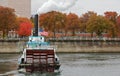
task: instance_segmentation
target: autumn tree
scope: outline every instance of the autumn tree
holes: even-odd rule
[[[111,21],[114,25],[113,26],[113,30],[112,28],[109,32],[112,36],[113,37],[117,37],[117,33],[119,30],[117,26],[116,20],[118,15],[118,13],[113,11],[108,11],[104,13],[105,17]]]
[[[3,37],[5,37],[8,33],[9,30],[16,29],[17,28],[17,24],[16,17],[14,9],[6,7],[0,6],[0,30],[3,31]]]
[[[119,15],[116,20],[116,24],[117,24],[119,31],[120,29],[120,15]]]
[[[45,29],[46,31],[50,31],[54,32],[54,38],[55,36],[55,32],[57,32],[62,31],[62,30],[65,26],[66,19],[66,15],[62,13],[54,11],[50,11],[52,12],[45,13],[40,15],[39,20],[40,26],[39,24],[40,27]]]
[[[95,15],[91,16],[87,23],[88,27],[87,25],[87,31],[91,33],[96,33],[99,37],[103,35],[101,34],[104,33],[108,31],[109,30],[111,30],[112,24],[109,20],[104,17],[99,15],[99,16],[98,16]]]
[[[79,20],[81,24],[80,29],[81,27],[81,32],[86,32],[86,30],[87,24],[86,24],[90,17],[94,15],[96,16],[98,14],[92,11],[88,11],[87,13],[83,14],[81,15],[83,16],[80,16]]]
[[[118,28],[118,33],[117,33],[120,38],[120,15],[119,15],[116,20],[117,30]]]
[[[106,15],[102,16],[98,16],[97,13],[96,13],[93,11],[89,11],[81,16],[79,18],[78,15],[74,14],[75,13],[70,13],[67,15],[63,13],[54,11],[52,11],[47,13],[41,14],[39,16],[39,21],[40,25],[39,26],[45,30],[47,31],[51,31],[54,32],[54,36],[55,38],[55,33],[61,31],[59,32],[64,31],[64,33],[67,32],[71,32],[73,36],[74,35],[76,34],[74,33],[78,31],[83,32],[88,32],[92,33],[94,32],[99,36],[103,35],[101,34],[105,32],[106,32],[110,34],[111,37],[117,37],[117,35],[119,32],[119,18],[117,13],[116,12],[112,12],[110,11],[103,13]]]
[[[23,17],[18,17],[20,18],[17,18],[19,26],[18,31],[19,36],[21,37],[30,36],[32,32],[33,23],[28,19]]]
[[[80,28],[79,18],[76,14],[72,13],[69,13],[67,16],[67,26],[66,26],[68,31],[69,29],[71,31],[73,36],[74,36],[76,31],[81,29]]]
[[[109,11],[104,13],[105,17],[114,23],[116,23],[116,19],[118,15],[118,13],[116,12]]]

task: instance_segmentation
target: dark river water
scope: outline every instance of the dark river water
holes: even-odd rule
[[[60,59],[61,65],[61,72],[59,73],[31,73],[32,74],[19,73],[17,69],[17,57],[18,59],[20,55],[18,54],[0,54],[0,76],[120,76],[120,53],[59,53],[58,55]]]

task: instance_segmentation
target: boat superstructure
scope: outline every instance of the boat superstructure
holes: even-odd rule
[[[56,48],[55,46],[51,46],[49,43],[44,41],[44,37],[42,36],[31,36],[30,35],[29,40],[27,43],[26,47],[24,48],[22,56],[19,58],[19,69],[24,68],[26,69],[26,72],[40,71],[49,72],[54,72],[55,70],[59,70],[60,65],[59,63],[59,59],[56,54],[55,52]]]

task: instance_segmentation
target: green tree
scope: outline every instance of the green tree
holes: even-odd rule
[[[106,32],[111,29],[112,25],[112,24],[109,20],[104,17],[99,15],[99,16],[94,15],[92,16],[91,16],[87,23],[88,27],[87,25],[87,31],[91,33],[92,35],[92,33],[96,33],[99,37],[102,36],[102,33]]]

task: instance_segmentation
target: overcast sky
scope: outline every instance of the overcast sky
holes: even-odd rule
[[[87,12],[88,11],[93,11],[99,14],[102,14],[103,15],[105,11],[115,11],[120,14],[120,0],[76,0],[76,1],[75,5],[74,5],[68,9],[64,11],[60,11],[62,12],[66,12],[67,13],[72,12],[78,14],[76,15],[80,15]],[[31,10],[32,14],[35,14],[39,8],[42,8],[40,7],[48,1],[49,0],[31,0],[32,2],[31,7],[32,9]],[[66,3],[71,1],[73,0],[57,0],[57,3],[59,1],[60,3],[61,1]]]

